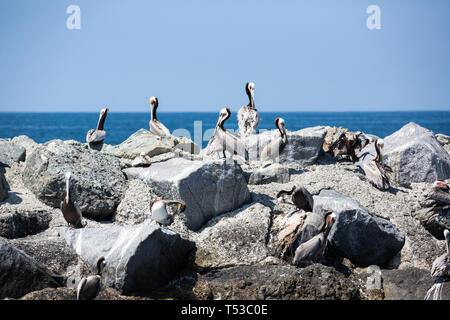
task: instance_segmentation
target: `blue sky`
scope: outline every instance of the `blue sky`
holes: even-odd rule
[[[0,5],[0,111],[97,111],[107,105],[114,111],[149,111],[149,96],[158,96],[160,104],[159,111],[217,111],[228,105],[234,112],[247,103],[244,86],[247,81],[255,81],[255,103],[259,111],[348,111],[391,110],[450,110],[450,1],[402,0],[269,1],[265,0],[222,1],[200,0],[186,1],[90,0],[1,0]],[[81,30],[69,30],[66,26],[66,8],[73,4],[81,8]],[[381,30],[370,30],[366,27],[367,7],[374,4],[381,8]]]

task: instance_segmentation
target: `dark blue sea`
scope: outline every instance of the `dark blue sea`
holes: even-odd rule
[[[267,112],[260,113],[260,119],[259,129],[274,129],[274,120],[276,116],[284,118],[287,130],[294,131],[308,127],[320,125],[341,126],[352,131],[361,131],[383,137],[391,134],[399,129],[404,125],[412,121],[435,132],[450,135],[450,111],[425,111],[421,112]],[[55,139],[67,140],[72,139],[84,142],[88,130],[96,127],[99,115],[95,113],[0,113],[0,138],[10,138],[20,135],[26,135],[40,143]],[[172,132],[177,129],[178,136],[184,135],[195,141],[203,140],[202,145],[205,147],[217,122],[218,112],[167,113],[160,112],[158,117]],[[119,144],[136,131],[141,128],[149,129],[150,113],[120,113],[110,112],[107,117],[105,127],[107,134],[105,142],[112,145]],[[225,124],[225,128],[237,130],[237,120],[235,111]],[[193,129],[196,122],[196,130]],[[195,140],[194,131],[197,136]]]

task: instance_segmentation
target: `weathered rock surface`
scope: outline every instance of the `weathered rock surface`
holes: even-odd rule
[[[31,155],[32,152],[36,149],[39,144],[37,143],[32,139],[25,135],[21,135],[15,137],[10,140],[11,143],[24,148],[26,149],[26,155]]]
[[[5,200],[8,196],[8,191],[9,187],[7,183],[6,179],[3,173],[1,171],[0,173],[0,202]]]
[[[193,239],[197,246],[195,264],[201,267],[212,268],[218,268],[233,265],[248,265],[256,263],[265,259],[269,255],[266,245],[266,239],[268,235],[271,220],[270,218],[271,212],[270,208],[266,207],[259,203],[254,203],[237,210],[211,219],[198,233]]]
[[[288,144],[280,155],[279,161],[282,163],[295,161],[304,166],[314,163],[317,159],[322,148],[323,140],[329,127],[318,126],[295,131],[296,132],[287,131]],[[261,133],[249,136],[243,139],[242,140],[248,151],[250,161],[259,161],[259,156],[266,145],[271,141],[281,136],[278,130],[272,130],[270,131],[265,131]]]
[[[14,162],[25,161],[26,153],[26,149],[20,146],[13,143],[7,142],[0,142],[0,163],[3,163],[4,165],[11,166]]]
[[[371,215],[367,210],[356,201],[349,197],[332,190],[324,190],[320,192],[318,196],[314,196],[314,207],[313,211],[323,213],[331,209],[337,215],[336,220],[329,234],[328,239],[331,247],[337,251],[340,255],[349,259],[354,264],[358,266],[382,265],[388,262],[402,249],[405,241],[405,237],[397,231],[396,227],[387,220]]]
[[[281,183],[285,183],[289,182],[290,176],[289,169],[283,166],[278,163],[274,163],[267,167],[255,169],[250,175],[248,182],[248,184],[266,184],[274,182]]]
[[[450,154],[450,136],[449,136],[442,134],[435,134],[436,138],[441,145],[443,146],[446,151]]]
[[[186,202],[186,209],[184,213],[187,226],[192,230],[197,230],[211,218],[220,214],[231,211],[250,201],[250,195],[242,169],[237,163],[231,160],[224,160],[201,162],[203,161],[191,161],[181,158],[174,158],[162,163],[156,163],[147,168],[131,168],[123,170],[129,179],[140,179],[147,183],[159,196],[165,199],[180,199]]]
[[[63,287],[61,288],[47,288],[42,290],[31,292],[20,298],[20,300],[76,300],[77,294],[77,290],[74,288],[69,288]],[[145,298],[140,298],[124,296],[120,295],[116,290],[103,286],[100,292],[94,300],[148,300]]]
[[[46,268],[39,264],[32,258],[22,251],[15,248],[6,243],[3,239],[0,238],[0,298],[10,297],[11,298],[18,298],[29,292],[38,290],[49,287],[57,287],[62,285],[62,281],[61,278],[49,272]]]
[[[135,293],[146,294],[152,290],[164,284],[181,268],[185,265],[187,257],[193,248],[193,243],[183,239],[176,233],[166,228],[162,228],[147,221],[135,226],[114,226],[99,228],[72,229],[65,227],[58,228],[58,232],[77,253],[90,267],[94,271],[99,257],[104,256],[107,261],[103,274],[103,283],[118,290],[121,294],[130,295]]]
[[[0,237],[9,238],[9,239],[13,238],[22,237],[39,232],[49,227],[51,216],[49,212],[40,210],[39,210],[29,212],[25,211],[14,211],[6,213],[0,212]]]
[[[391,135],[384,138],[385,145],[383,153],[383,161],[393,169],[393,173],[391,175],[396,183],[403,186],[416,182],[433,182],[436,180],[444,180],[450,178],[450,156],[438,141],[432,131],[431,131],[411,122],[406,125]],[[358,164],[362,164],[374,159],[376,154],[373,143],[369,145],[361,151],[362,158]]]
[[[103,218],[113,213],[120,201],[126,188],[126,179],[121,170],[119,161],[114,157],[90,149],[84,144],[73,141],[54,140],[36,148],[26,162],[23,177],[25,185],[43,202],[55,208],[59,208],[61,202],[65,195],[65,172],[72,171],[72,185],[71,192],[72,200],[79,205],[84,215],[99,219]]]

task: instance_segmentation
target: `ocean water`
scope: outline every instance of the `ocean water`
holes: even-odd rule
[[[435,132],[450,135],[450,111],[421,111],[419,112],[261,112],[259,129],[275,129],[274,120],[278,116],[284,118],[287,130],[294,131],[318,125],[341,126],[352,131],[360,131],[383,137],[387,136],[398,130],[404,125],[412,121]],[[40,143],[55,139],[67,140],[72,139],[84,142],[88,130],[96,127],[99,115],[95,113],[0,113],[0,138],[10,138],[20,135],[26,135]],[[217,122],[219,112],[166,113],[160,112],[158,116],[159,120],[178,136],[186,136],[198,143],[202,141],[202,147],[206,146]],[[105,128],[107,135],[105,143],[115,145],[120,143],[141,128],[149,129],[150,113],[117,113],[110,111],[105,122]],[[237,113],[233,112],[231,116],[226,122],[224,127],[231,130],[237,130]]]

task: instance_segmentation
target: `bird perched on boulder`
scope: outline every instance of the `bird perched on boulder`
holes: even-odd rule
[[[93,300],[98,294],[101,290],[102,286],[101,278],[102,276],[103,270],[106,264],[106,260],[103,256],[97,260],[97,274],[86,277],[81,280],[78,286],[77,291],[77,300]]]

